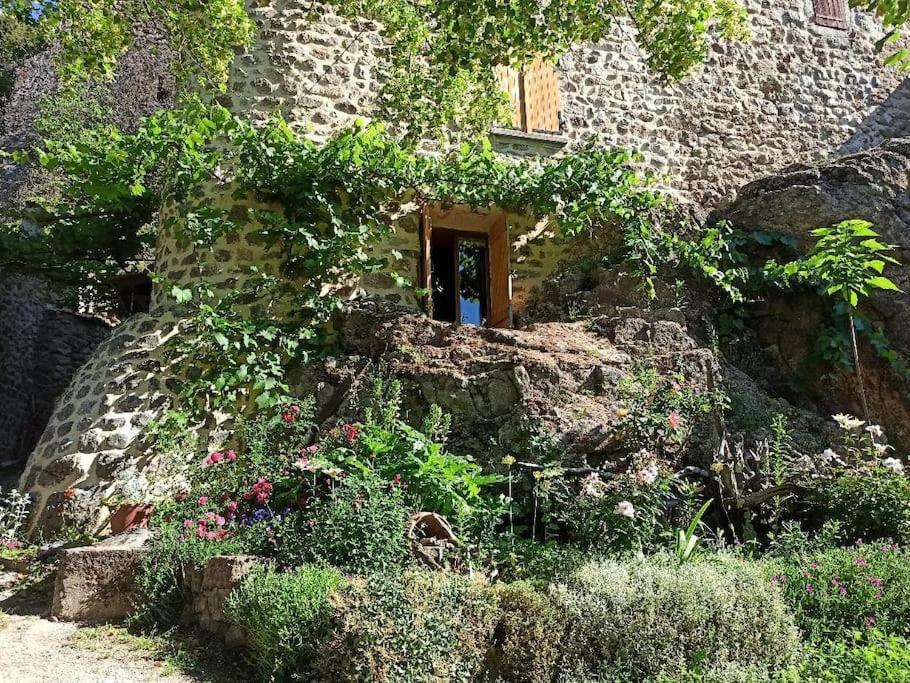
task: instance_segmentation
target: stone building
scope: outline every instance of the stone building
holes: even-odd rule
[[[505,154],[560,154],[598,134],[610,144],[637,149],[681,199],[712,209],[734,196],[737,187],[794,163],[812,164],[902,134],[909,104],[901,75],[885,67],[874,46],[882,31],[873,16],[847,9],[847,0],[746,0],[753,37],[748,42],[714,46],[704,67],[682,83],[667,82],[649,71],[623,25],[603,44],[575,46],[553,69],[537,64],[523,74],[500,72],[503,85],[512,92],[515,128],[493,130],[494,145]],[[65,516],[90,525],[121,472],[131,463],[143,463],[142,428],[166,408],[173,383],[160,347],[174,332],[180,314],[160,295],[149,314],[134,316],[99,347],[65,392],[23,475],[21,484],[36,497],[36,521],[52,528]],[[379,85],[378,58],[384,45],[374,26],[347,22],[328,10],[313,21],[310,3],[291,0],[252,3],[251,12],[260,28],[253,48],[236,59],[225,103],[236,112],[262,118],[278,109],[297,128],[318,139],[369,113]],[[404,269],[415,281],[439,284],[445,292],[434,307],[437,318],[498,326],[513,325],[540,283],[572,249],[554,236],[552,226],[493,211],[478,213],[457,207],[403,219],[391,244],[405,255]],[[228,283],[263,255],[243,239],[219,246],[212,258],[220,281]],[[165,232],[159,236],[156,268],[177,283],[199,276],[192,258]],[[381,276],[361,283],[365,294],[398,296],[405,303],[416,304]],[[459,287],[457,274],[471,264],[482,264],[480,280]],[[229,208],[234,201],[228,193],[212,187],[211,204]]]

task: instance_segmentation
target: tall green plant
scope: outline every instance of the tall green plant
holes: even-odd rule
[[[854,362],[865,419],[869,421],[869,413],[856,338],[855,312],[860,302],[876,290],[899,291],[896,285],[882,274],[887,264],[900,264],[897,260],[887,255],[895,246],[881,242],[871,223],[861,220],[848,220],[831,227],[815,229],[811,234],[818,239],[813,249],[806,257],[783,266],[783,276],[818,285],[825,295],[841,300],[847,308],[850,336]]]

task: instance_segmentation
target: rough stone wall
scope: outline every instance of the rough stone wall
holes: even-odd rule
[[[109,327],[101,321],[55,308],[48,303],[49,299],[45,284],[39,279],[26,276],[0,273],[0,319],[3,323],[0,333],[0,468],[21,466],[37,442],[53,411],[56,399],[63,393],[76,371],[90,356],[99,343],[110,334]]]
[[[794,162],[815,162],[849,145],[876,142],[902,126],[901,76],[883,66],[872,46],[880,31],[871,17],[856,13],[849,32],[816,27],[811,20],[811,0],[746,0],[754,37],[752,42],[715,48],[702,71],[681,84],[666,83],[647,71],[642,58],[618,30],[615,39],[574,49],[559,64],[567,128],[561,140],[498,135],[499,149],[513,154],[554,153],[577,146],[595,132],[613,144],[640,149],[648,166],[667,175],[667,182],[683,197],[710,206],[718,203],[739,185]],[[151,315],[134,317],[103,345],[75,378],[31,458],[22,483],[36,495],[36,521],[51,529],[64,517],[97,520],[100,503],[126,464],[144,459],[143,426],[163,410],[177,386],[162,356],[162,342],[172,335],[178,314],[158,295]],[[254,48],[237,59],[225,103],[236,112],[264,117],[279,109],[295,127],[318,139],[368,113],[380,86],[377,65],[383,46],[374,25],[349,23],[328,11],[313,21],[311,3],[300,0],[266,0],[249,4],[260,30]],[[226,287],[237,280],[245,263],[268,265],[271,259],[241,234],[227,240],[202,261],[163,233],[158,246],[158,269],[178,282],[210,276]],[[513,245],[514,301],[519,308],[534,288],[569,252],[549,226],[533,226],[517,218],[509,230]],[[392,243],[407,259],[395,269],[416,276],[417,232],[414,219],[405,219]],[[248,203],[225,186],[208,188],[200,199],[213,206],[241,207]],[[371,293],[407,302],[408,293],[392,292],[388,275],[380,274],[360,284]]]
[[[669,83],[648,69],[640,52],[629,40],[630,28],[618,25],[613,37],[599,45],[580,45],[569,52],[558,64],[565,122],[564,141],[498,135],[500,148],[511,153],[550,153],[582,143],[596,133],[614,145],[641,150],[649,167],[667,176],[669,186],[686,198],[712,207],[743,184],[795,162],[811,163],[901,134],[910,111],[901,73],[884,66],[873,44],[883,33],[874,17],[855,10],[849,31],[818,27],[812,20],[812,0],[743,0],[749,12],[752,41],[716,45],[703,68],[681,83]],[[265,116],[279,109],[289,121],[319,139],[359,116],[367,116],[379,88],[377,61],[382,42],[374,27],[367,23],[352,25],[328,11],[313,23],[308,17],[312,4],[298,0],[272,0],[250,8],[261,29],[253,48],[237,60],[226,102],[236,111]]]

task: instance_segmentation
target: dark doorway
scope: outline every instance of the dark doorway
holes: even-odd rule
[[[433,319],[482,326],[487,324],[489,307],[489,260],[487,240],[485,236],[448,230],[433,230],[430,247],[431,287]]]

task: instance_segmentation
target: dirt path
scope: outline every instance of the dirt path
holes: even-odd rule
[[[69,623],[53,622],[47,618],[48,595],[46,586],[38,587],[32,596],[20,597],[22,592],[14,595],[11,589],[16,586],[20,577],[0,572],[0,680],[15,683],[127,683],[149,682],[186,683],[210,680],[225,680],[217,672],[187,673],[197,665],[185,652],[168,648],[164,641],[133,636],[121,628],[106,626],[92,628]]]

